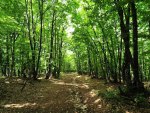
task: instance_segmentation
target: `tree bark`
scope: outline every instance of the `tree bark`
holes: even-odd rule
[[[39,66],[41,55],[42,46],[42,42],[43,28],[43,0],[38,0],[39,4],[40,20],[40,39],[39,43],[38,56],[36,70],[36,74],[35,74],[34,78],[35,80],[38,74]]]
[[[54,28],[55,14],[55,10],[53,10],[52,20],[51,27],[51,34],[50,47],[50,54],[49,59],[48,72],[46,75],[46,79],[49,79],[52,73],[52,69],[53,63],[52,64],[53,56],[53,50],[54,36]]]
[[[133,0],[129,3],[131,3],[131,8],[132,16],[133,30],[133,73],[134,77],[133,82],[134,87],[135,87],[139,90],[141,90],[141,88],[144,88],[142,82],[140,81],[139,70],[138,54],[138,29],[137,16],[137,12],[135,4],[135,0]]]
[[[124,22],[124,12],[122,8],[119,3],[119,0],[115,0],[115,2],[117,9],[120,20],[121,36],[124,42],[125,47],[124,60],[122,72],[122,75],[123,79],[126,83],[129,88],[131,84],[130,66],[131,62],[130,56],[131,58],[132,56],[130,50],[130,42],[129,44],[130,40],[129,25],[130,11],[130,7],[128,3],[128,14],[126,18],[126,25]]]

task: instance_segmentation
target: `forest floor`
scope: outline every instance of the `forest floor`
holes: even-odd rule
[[[133,106],[129,104],[117,104],[112,102],[106,101],[102,96],[98,95],[105,92],[108,90],[115,89],[116,85],[109,84],[105,85],[103,80],[92,79],[88,76],[84,75],[80,76],[74,73],[69,73],[71,74],[66,74],[61,77],[61,79],[49,79],[51,80],[40,79],[40,81],[28,81],[25,87],[21,93],[21,91],[24,82],[22,79],[16,78],[1,78],[0,81],[0,113],[150,113],[150,108],[139,108],[135,106]]]

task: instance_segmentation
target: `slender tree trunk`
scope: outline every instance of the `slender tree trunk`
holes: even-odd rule
[[[121,82],[121,77],[122,65],[121,66],[122,62],[122,38],[121,36],[120,45],[118,47],[118,75],[119,79],[118,77],[120,84]]]
[[[1,73],[0,74],[4,75],[3,74],[3,52],[1,51],[3,51],[0,46],[0,67]]]
[[[59,46],[59,57],[58,61],[59,59],[58,66],[58,76],[60,76],[61,67],[62,63],[62,46],[63,42],[62,37],[61,35]],[[61,32],[64,32],[64,28],[63,31]]]
[[[26,12],[26,21],[27,25],[28,35],[30,43],[30,45],[32,56],[32,63],[31,61],[32,65],[32,70],[31,68],[32,72],[32,75],[36,74],[35,73],[35,53],[34,55],[35,51],[34,49],[35,47],[35,46],[32,40],[31,32],[31,28],[30,29],[31,23],[31,21],[30,20],[32,16],[32,19],[33,21],[33,15],[31,16],[29,6],[29,1],[27,0],[25,0]],[[30,5],[32,8],[32,0],[30,0]],[[33,23],[33,22],[32,20],[32,25],[34,24]],[[32,28],[34,27],[32,26]]]
[[[79,52],[76,52],[76,56],[77,64],[77,70],[78,74],[82,75],[82,68],[80,59],[80,55]]]
[[[54,59],[53,57],[54,65],[53,63],[54,67],[53,74],[52,74],[56,79],[57,77],[57,69],[58,71],[57,63],[57,59],[58,61],[57,57],[58,53],[57,48],[57,43],[58,33],[56,25],[57,24],[56,22],[57,20],[56,19],[56,15],[55,13],[54,27],[54,48],[53,52],[54,54]]]
[[[110,82],[110,79],[108,71],[108,64],[107,66],[108,62],[107,64],[108,60],[106,56],[106,52],[104,42],[103,44],[99,41],[99,43],[101,50],[103,54],[103,59],[104,65],[102,66],[103,68],[102,67],[103,70],[106,81],[106,82]],[[92,25],[92,29],[95,36],[96,37],[98,38],[97,34]],[[93,42],[96,47],[96,44],[94,42],[93,40]],[[104,40],[103,38],[103,43],[104,41]],[[92,39],[92,38],[91,37],[91,39]]]
[[[33,5],[32,0],[30,0],[31,14],[31,20],[32,24],[31,22],[32,26],[32,30],[31,28],[32,32],[32,37],[33,41],[32,39],[33,43],[32,41],[33,46],[32,55],[32,73],[33,79],[36,79],[37,78],[36,69],[36,45],[35,32],[35,27],[34,20],[33,15],[34,17],[33,12]]]
[[[46,79],[49,79],[52,73],[52,68],[53,64],[52,60],[53,62],[53,49],[54,35],[54,27],[55,15],[55,11],[54,9],[52,17],[51,30],[51,34],[50,47],[50,54],[49,59],[48,72],[46,75]]]
[[[133,57],[134,67],[133,72],[134,76],[134,80],[135,84],[137,82],[139,82],[139,76],[138,61],[138,33],[137,26],[138,28],[137,23],[137,14],[135,5],[134,0],[132,0],[131,5],[132,16],[133,26]]]
[[[139,73],[139,69],[138,54],[138,29],[137,16],[137,12],[135,4],[135,1],[133,0],[131,2],[131,10],[132,14],[133,28],[133,66],[134,64],[133,69],[133,73],[134,77],[133,81],[134,87],[135,87],[139,90],[143,90],[140,88],[144,88],[144,87],[141,82],[140,79]]]
[[[58,46],[57,44],[58,48],[58,79],[60,77],[60,73],[62,68],[62,52],[63,40],[64,30],[65,30],[63,26],[61,33],[61,35],[59,35],[58,39],[57,43],[58,41]]]
[[[43,28],[43,0],[38,0],[39,4],[40,20],[40,38],[39,45],[38,56],[36,69],[36,73],[34,77],[35,80],[38,74],[39,66],[41,55],[42,46],[42,42]]]
[[[88,73],[90,77],[92,74],[92,67],[91,58],[90,51],[90,47],[88,45],[87,49],[87,53],[88,57],[87,56],[88,60]]]
[[[120,20],[121,36],[124,41],[125,46],[124,61],[122,71],[122,76],[128,87],[132,86],[131,85],[131,78],[130,69],[131,59],[132,55],[131,57],[130,46],[130,42],[129,44],[130,40],[129,25],[130,11],[130,7],[128,4],[128,14],[126,18],[126,24],[125,26],[124,19],[124,13],[122,8],[118,2],[119,2],[119,0],[115,0],[116,5],[118,13]]]
[[[9,57],[10,59],[9,51],[10,47],[9,42],[10,44],[9,40],[9,36],[7,36],[7,40],[6,51],[6,72],[5,72],[8,77],[10,74],[10,66]]]
[[[15,75],[14,76],[16,75],[15,66],[15,44],[17,36],[17,34],[18,33],[14,32],[11,38],[12,38],[12,50],[11,48],[12,53],[11,51],[12,56],[11,69],[11,76]]]

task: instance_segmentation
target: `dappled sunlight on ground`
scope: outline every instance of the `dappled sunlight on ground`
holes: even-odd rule
[[[5,108],[18,108],[27,107],[31,107],[36,105],[36,103],[25,103],[23,104],[7,104],[2,106]]]
[[[98,100],[97,98],[94,102],[95,104],[101,101],[100,97]]]
[[[0,87],[0,93],[3,92],[0,96],[0,113],[112,113],[112,109],[116,109],[115,107],[108,103],[106,103],[102,97],[98,96],[99,93],[104,93],[104,92],[109,90],[113,90],[114,86],[112,85],[108,85],[104,84],[104,81],[100,80],[92,79],[88,76],[84,75],[80,76],[75,73],[71,74],[62,75],[61,79],[57,79],[51,78],[50,80],[46,80],[43,78],[40,79],[40,81],[33,81],[27,82],[27,83],[23,91],[21,92],[22,87],[25,82],[25,80],[19,79],[0,79]],[[121,110],[123,111],[118,113],[132,113],[132,110],[128,110],[124,108],[116,108]],[[118,112],[113,112],[116,113]]]
[[[96,94],[93,90],[89,92],[89,94],[91,97],[95,97],[96,95]]]
[[[5,81],[6,85],[7,84],[11,83],[9,81]]]
[[[125,113],[134,113],[132,112],[126,111]]]
[[[89,89],[89,85],[85,84],[83,84],[79,86],[80,88]]]
[[[79,76],[74,77],[76,78],[80,78],[82,76],[77,75]]]
[[[60,85],[74,86],[81,88],[88,89],[89,89],[89,85],[87,84],[81,84],[73,82],[74,83],[67,83],[63,81],[59,80],[59,81],[54,80],[50,80],[53,84]],[[75,79],[74,78],[74,80],[75,80]]]
[[[98,107],[100,110],[102,107],[102,105],[99,104]]]

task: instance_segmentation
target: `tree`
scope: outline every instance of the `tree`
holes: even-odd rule
[[[0,2],[0,24],[1,22],[0,31],[0,66],[2,75],[9,76],[15,76],[30,77],[36,80],[40,76],[44,73],[46,80],[52,77],[59,78],[61,71],[76,71],[80,74],[89,74],[89,76],[97,78],[102,78],[107,82],[122,82],[126,84],[130,92],[134,89],[138,91],[144,91],[143,81],[150,79],[149,72],[150,65],[149,54],[150,43],[149,39],[150,33],[149,7],[149,2],[145,1],[138,1],[132,0],[128,1],[116,0],[109,1],[89,0],[73,0],[69,1],[53,0],[52,1],[48,0],[6,0]]]

